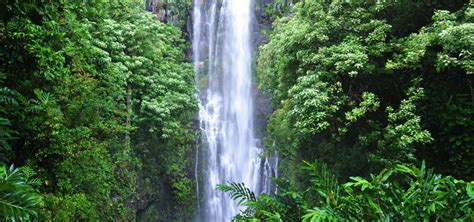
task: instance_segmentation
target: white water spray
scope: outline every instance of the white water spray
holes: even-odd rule
[[[193,17],[193,43],[194,63],[196,70],[198,83],[207,80],[207,87],[200,92],[200,126],[203,138],[202,145],[202,185],[203,203],[198,220],[213,222],[230,221],[233,216],[238,213],[239,209],[228,195],[215,189],[218,184],[225,184],[229,182],[242,182],[257,194],[268,191],[270,186],[267,180],[271,175],[268,161],[262,160],[259,156],[263,149],[256,145],[260,144],[254,133],[254,108],[252,92],[252,60],[253,48],[251,42],[251,28],[254,21],[252,0],[194,0]],[[197,193],[201,192],[197,185]]]

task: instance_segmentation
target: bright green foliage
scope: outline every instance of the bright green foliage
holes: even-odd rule
[[[463,10],[451,14],[446,11],[438,11],[433,16],[433,24],[427,27],[422,28],[419,33],[415,33],[399,41],[406,46],[402,48],[401,53],[396,55],[393,60],[389,60],[386,65],[387,69],[395,72],[416,69],[433,74],[432,75],[424,74],[422,84],[425,90],[425,96],[421,108],[427,111],[425,124],[433,137],[435,142],[428,148],[422,149],[424,158],[428,158],[442,170],[460,176],[471,175],[467,177],[472,179],[473,171],[473,159],[472,148],[474,144],[472,138],[474,121],[473,116],[474,109],[473,90],[472,51],[474,47],[473,30],[474,25],[472,3]],[[435,154],[433,158],[430,154]]]
[[[280,172],[286,179],[278,179],[279,193],[273,196],[263,194],[255,201],[245,202],[246,210],[235,218],[242,221],[438,221],[473,220],[473,183],[438,175],[425,168],[423,158],[438,171],[468,180],[473,178],[473,140],[474,106],[472,69],[473,33],[473,5],[462,1],[437,2],[355,1],[326,1],[304,0],[296,4],[288,15],[275,20],[269,43],[260,47],[257,70],[260,87],[270,93],[276,109],[269,119],[266,147],[277,151],[281,157]],[[301,161],[312,161],[316,159],[322,162],[298,166]],[[337,182],[347,178],[351,179],[345,184]]]
[[[27,168],[23,168],[23,173],[21,168],[14,168],[13,164],[9,168],[3,164],[0,168],[0,218],[4,221],[28,221],[38,217],[39,208],[43,203],[42,198],[32,186],[34,184],[38,181],[30,177],[35,175]]]
[[[370,216],[375,219],[384,220],[388,219],[396,221],[399,220],[411,220],[424,221],[432,219],[439,220],[468,220],[472,219],[474,215],[472,209],[474,203],[471,195],[466,192],[467,187],[471,184],[451,177],[443,177],[440,175],[434,174],[432,170],[427,170],[423,162],[421,168],[408,167],[399,164],[392,168],[383,170],[377,176],[371,176],[371,180],[366,180],[359,177],[350,177],[353,182],[349,182],[343,185],[351,197],[341,198],[343,201],[362,200],[358,202],[358,209],[362,210],[362,215],[366,216]],[[393,177],[402,177],[396,179]]]
[[[362,95],[362,100],[359,105],[359,107],[356,107],[350,111],[345,113],[346,119],[347,119],[349,123],[353,123],[357,121],[358,119],[362,117],[368,112],[373,112],[377,110],[380,105],[380,102],[379,102],[377,97],[372,93],[364,92]]]
[[[79,194],[62,196],[58,196],[47,194],[43,196],[45,201],[49,204],[43,209],[44,214],[43,219],[46,221],[72,221],[76,220],[87,221],[98,221],[99,217],[94,205],[91,201],[89,201],[85,194]]]
[[[474,174],[472,161],[473,107],[472,51],[474,47],[473,40],[472,5],[459,1],[427,5],[423,2],[323,1],[306,0],[296,3],[290,15],[275,20],[269,43],[260,47],[257,69],[260,88],[270,92],[276,110],[269,119],[267,147],[277,150],[282,156],[281,170],[296,184],[302,185],[301,169],[295,166],[295,162],[318,159],[328,163],[340,178],[346,178],[351,175],[367,175],[372,172],[399,164],[413,165],[424,159],[438,170],[458,177],[471,179]],[[454,12],[439,9],[459,10]]]
[[[193,183],[186,170],[189,166],[188,155],[194,143],[194,134],[191,127],[191,117],[197,108],[196,104],[193,69],[184,59],[185,43],[179,30],[175,27],[160,22],[152,15],[142,11],[142,1],[26,1],[22,3],[12,0],[1,6],[2,16],[0,26],[0,79],[2,86],[0,105],[1,161],[29,166],[36,171],[41,182],[38,188],[44,197],[45,205],[38,214],[41,221],[130,221],[136,219],[138,210],[145,211],[150,205],[162,207],[166,215],[152,220],[184,220],[193,213],[194,195],[192,191]]]
[[[289,95],[292,99],[288,101],[289,110],[288,117],[292,123],[293,121],[296,132],[304,135],[307,134],[313,135],[315,133],[323,131],[330,126],[329,120],[339,109],[343,102],[343,101],[334,99],[337,98],[331,95],[341,93],[341,84],[336,84],[330,87],[327,83],[320,81],[316,75],[304,76],[299,78],[297,83],[289,90]]]
[[[314,164],[306,163],[303,167],[311,183],[309,187],[303,190],[297,190],[280,183],[281,192],[274,197],[263,195],[255,200],[247,199],[242,205],[247,207],[243,214],[236,216],[234,220],[241,221],[345,221],[443,221],[470,220],[474,219],[474,198],[472,190],[474,182],[467,183],[461,180],[434,174],[432,170],[427,170],[423,162],[421,168],[398,165],[383,170],[376,175],[371,175],[369,180],[359,177],[351,177],[351,181],[344,184],[339,184],[335,176],[330,172],[325,164],[316,163]],[[232,194],[238,191],[232,189],[222,189]],[[233,199],[239,199],[241,196],[233,195]]]
[[[423,89],[412,87],[408,89],[408,99],[402,100],[398,110],[394,111],[392,107],[388,106],[386,110],[388,114],[387,120],[388,122],[387,126],[383,129],[381,134],[384,138],[377,138],[376,132],[366,138],[363,141],[372,140],[377,142],[377,151],[370,158],[375,162],[382,162],[383,165],[389,166],[400,163],[408,163],[417,161],[414,155],[415,151],[415,144],[426,144],[431,142],[432,138],[429,132],[421,127],[420,122],[420,117],[416,115],[416,108],[415,104],[416,100],[422,98]]]

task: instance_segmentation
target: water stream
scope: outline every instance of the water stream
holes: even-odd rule
[[[251,43],[253,23],[255,20],[253,0],[193,0],[193,55],[198,85],[202,85],[200,91],[200,109],[199,114],[202,137],[201,155],[195,154],[200,157],[202,163],[195,165],[201,167],[201,176],[196,172],[196,176],[202,184],[196,187],[198,193],[202,193],[202,202],[198,221],[220,222],[229,221],[240,210],[228,195],[215,189],[217,185],[232,182],[242,182],[257,194],[269,191],[270,187],[268,180],[272,174],[269,160],[260,158],[260,154],[263,150],[259,140],[255,137],[254,114],[254,99],[252,93],[252,57],[254,48]]]

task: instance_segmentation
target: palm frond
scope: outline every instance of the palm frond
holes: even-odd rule
[[[37,215],[37,208],[41,203],[41,196],[36,193],[33,188],[29,185],[24,177],[23,172],[18,168],[16,168],[12,165],[9,169],[5,166],[0,167],[0,218],[9,221],[28,221]]]

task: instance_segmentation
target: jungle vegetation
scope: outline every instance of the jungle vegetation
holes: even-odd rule
[[[191,126],[193,114],[197,111],[193,67],[185,59],[184,49],[188,47],[180,28],[172,25],[159,22],[153,14],[144,11],[143,2],[134,0],[120,1],[8,1],[0,7],[0,114],[0,162],[6,164],[0,172],[0,220],[73,221],[119,221],[167,219],[172,217],[184,220],[193,214],[195,194],[192,189],[194,185],[188,172],[190,161],[188,156],[194,147],[194,130]]]
[[[217,187],[228,193],[242,206],[242,212],[233,219],[240,221],[474,221],[474,55],[474,5],[466,1],[327,1],[307,0],[293,1],[279,0],[265,10],[265,17],[273,23],[267,41],[259,48],[256,57],[257,85],[270,96],[274,110],[268,121],[265,145],[268,154],[277,152],[281,160],[279,168],[281,177],[273,179],[279,191],[274,194],[255,194],[238,181]],[[188,221],[192,219],[197,203],[191,171],[196,138],[193,117],[198,109],[193,67],[187,60],[186,53],[190,46],[185,27],[191,1],[167,1],[166,10],[176,16],[177,22],[161,22],[144,8],[143,1],[132,0],[72,1],[6,0],[0,9],[0,221]]]
[[[233,219],[238,221],[474,221],[474,151],[474,55],[474,7],[467,1],[330,1],[300,0],[291,8],[283,7],[280,11],[270,8],[267,16],[274,19],[268,42],[259,48],[257,70],[259,87],[270,94],[275,110],[269,119],[266,146],[268,152],[277,151],[281,159],[279,169],[282,177],[275,180],[279,191],[276,195],[264,194],[258,197],[240,183],[221,185],[219,189],[228,193],[245,209]]]

